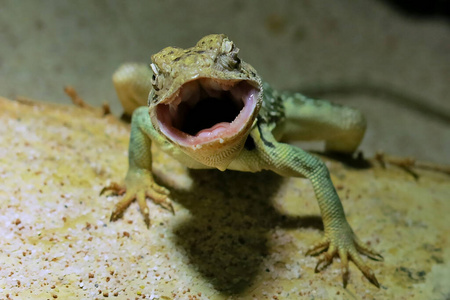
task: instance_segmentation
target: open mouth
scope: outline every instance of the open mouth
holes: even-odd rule
[[[216,140],[223,141],[232,137],[248,127],[248,123],[253,121],[252,114],[256,108],[259,88],[255,87],[252,81],[242,80],[220,80],[208,78],[202,78],[185,83],[173,96],[156,106],[156,115],[160,129],[167,137],[181,145],[190,146],[195,146]]]

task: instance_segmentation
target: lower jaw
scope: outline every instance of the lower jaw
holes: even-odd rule
[[[243,132],[235,136],[235,137],[222,142],[220,140],[214,140],[210,142],[194,146],[186,147],[180,147],[181,150],[191,158],[200,163],[207,166],[218,169],[222,171],[226,170],[229,165],[240,153],[244,146],[249,130],[247,132]]]

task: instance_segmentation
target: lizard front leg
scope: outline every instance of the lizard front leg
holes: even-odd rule
[[[136,199],[138,203],[146,224],[148,228],[150,224],[149,210],[146,201],[147,197],[151,199],[156,203],[173,212],[173,208],[171,202],[168,197],[169,193],[167,189],[155,183],[152,173],[152,162],[151,145],[152,141],[150,137],[154,135],[155,131],[151,123],[147,107],[143,107],[136,110],[133,114],[129,147],[129,168],[123,184],[112,183],[110,186],[104,188],[101,193],[108,191],[112,191],[120,195],[124,193],[124,197],[116,204],[111,216],[111,221],[116,220],[129,205],[132,201]]]
[[[348,260],[352,260],[371,283],[378,287],[380,286],[374,274],[361,258],[360,253],[364,254],[375,260],[382,260],[381,255],[377,253],[361,242],[354,233],[347,221],[345,215],[344,210],[337,193],[333,185],[327,168],[323,162],[310,154],[297,147],[287,144],[277,142],[269,130],[263,126],[259,126],[252,134],[258,153],[259,158],[264,169],[269,169],[283,176],[305,177],[309,179],[313,187],[320,209],[324,225],[324,238],[319,242],[308,250],[307,254],[318,254],[326,250],[319,258],[315,271],[318,272],[321,266],[323,268],[330,264],[337,254],[341,259],[344,288],[347,285],[349,271],[348,268]]]

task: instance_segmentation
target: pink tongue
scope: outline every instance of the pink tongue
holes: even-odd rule
[[[206,129],[204,129],[198,132],[195,136],[198,137],[206,137],[217,136],[222,132],[226,130],[230,125],[230,123],[226,122],[216,123],[213,127]]]

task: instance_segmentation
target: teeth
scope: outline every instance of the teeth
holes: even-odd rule
[[[205,79],[200,81],[201,87],[206,93],[209,97],[217,98],[224,97],[225,94],[231,93],[232,97],[229,97],[235,102],[238,107],[243,107],[245,104],[245,96],[246,91],[242,90],[235,82],[221,82],[210,79]]]
[[[216,98],[220,97],[220,95],[223,90],[221,86],[217,83],[211,80],[202,80],[201,83],[201,87],[206,94],[210,97]]]
[[[222,90],[217,90],[209,88],[211,87],[206,86],[202,86],[204,90],[207,94],[210,97],[215,98],[219,98],[221,96],[222,92]]]
[[[211,91],[209,90],[216,91],[220,91],[224,90],[222,85],[218,82],[211,80],[202,80],[201,82],[202,88],[206,90],[207,91]]]
[[[199,89],[199,85],[197,81],[193,81],[184,85],[183,86],[179,97],[175,103],[174,101],[174,104],[179,105],[181,101],[189,103],[192,106],[196,104],[199,101],[200,97]]]
[[[238,99],[236,100],[243,99],[243,93],[241,89],[239,88],[235,88],[231,90],[231,93],[233,97],[233,99]]]
[[[177,105],[179,104],[170,103],[169,106],[169,111],[172,118],[174,118],[176,116],[177,110]]]
[[[173,107],[177,107],[181,102],[181,97],[178,97],[170,103],[170,106]]]
[[[221,93],[225,91],[230,91],[228,90],[232,89],[235,84],[236,83],[230,82],[221,82],[210,79],[206,79],[201,81],[201,85],[204,90],[206,91],[209,96],[214,97],[220,97]]]

